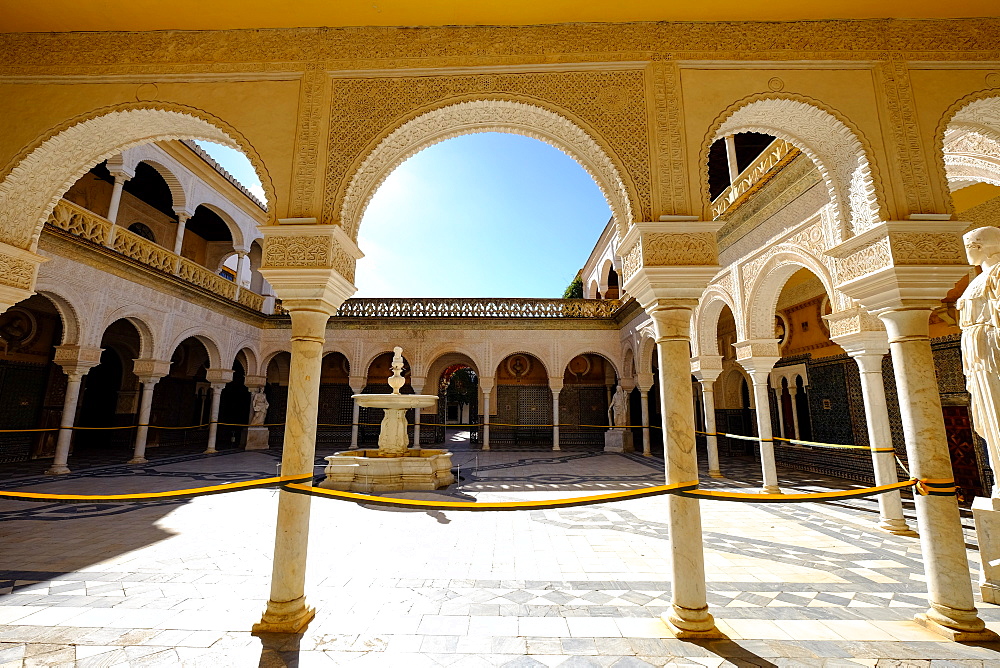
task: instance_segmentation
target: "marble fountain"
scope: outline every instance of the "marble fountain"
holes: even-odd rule
[[[399,394],[404,383],[402,348],[395,346],[392,365],[393,375],[387,380],[393,392],[389,394],[357,394],[352,396],[360,406],[382,408],[386,411],[381,424],[377,449],[348,450],[326,457],[325,480],[319,483],[320,487],[342,491],[375,492],[413,490],[432,490],[445,487],[456,482],[450,468],[452,453],[441,449],[409,448],[406,415],[408,409],[434,406],[438,400],[437,395]]]

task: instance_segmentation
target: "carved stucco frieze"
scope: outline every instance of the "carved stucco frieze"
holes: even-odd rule
[[[839,337],[865,332],[884,331],[884,325],[878,318],[862,308],[858,307],[845,311],[831,314],[825,317],[829,330],[831,338],[835,340]]]
[[[667,233],[652,233],[644,234],[641,241],[643,261],[645,266],[692,266],[717,264],[716,234],[704,232],[702,233],[673,234]]]
[[[636,22],[623,25],[592,23],[526,26],[491,26],[307,28],[189,32],[25,33],[5,36],[0,42],[0,63],[6,72],[25,72],[44,68],[74,72],[90,69],[99,74],[172,70],[227,71],[218,64],[232,63],[242,72],[273,70],[286,73],[291,64],[312,60],[326,61],[341,69],[360,69],[380,66],[393,68],[496,64],[502,62],[577,62],[639,59],[653,53],[674,52],[696,60],[760,60],[765,53],[772,60],[801,60],[806,53],[818,58],[845,60],[874,60],[887,51],[918,53],[929,60],[985,60],[997,58],[995,36],[1000,30],[1000,21],[994,18],[951,20],[906,20],[894,19],[749,23],[743,22]]]
[[[966,264],[967,260],[962,240],[958,235],[945,233],[891,232],[889,236],[891,243],[892,255],[896,264],[926,265],[933,264]]]
[[[324,236],[271,236],[264,239],[264,249],[262,267],[267,269],[278,268],[313,267],[331,267],[332,245],[332,239]]]
[[[657,170],[659,187],[658,202],[662,214],[689,214],[690,203],[687,191],[686,164],[683,115],[680,87],[680,69],[676,62],[665,60],[656,62],[652,65],[653,91],[653,116],[657,141]]]
[[[35,273],[37,265],[28,261],[22,259],[0,254],[0,284],[20,289],[29,290],[33,288]]]
[[[837,279],[839,283],[847,282],[874,271],[892,266],[892,256],[888,237],[883,237],[863,246],[850,255],[835,261]]]
[[[642,266],[642,251],[641,244],[635,243],[622,257],[622,277],[624,281],[629,280]]]
[[[894,266],[961,266],[967,264],[963,243],[960,235],[952,232],[934,232],[914,231],[912,222],[886,224],[855,247],[835,249],[832,254],[838,283],[848,282],[874,272]],[[892,226],[908,228],[892,230]]]
[[[367,204],[380,183],[406,158],[433,144],[457,136],[477,132],[514,132],[545,141],[570,154],[593,176],[607,198],[623,232],[633,217],[649,218],[652,195],[648,140],[648,124],[645,105],[629,103],[646,97],[642,70],[471,74],[440,76],[354,78],[333,80],[331,103],[338,113],[330,115],[329,134],[330,151],[327,158],[323,218],[329,222],[339,220],[353,237]],[[490,90],[484,93],[483,80],[488,77]],[[580,124],[592,129],[591,135]]]

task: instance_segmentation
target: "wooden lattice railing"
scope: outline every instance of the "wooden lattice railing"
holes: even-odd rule
[[[194,285],[258,311],[262,310],[265,298],[220,276],[206,268],[132,232],[70,201],[61,199],[46,222],[53,226],[99,245],[107,247],[125,256],[156,269],[173,275]]]

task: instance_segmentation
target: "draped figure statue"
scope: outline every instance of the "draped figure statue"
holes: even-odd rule
[[[608,413],[612,427],[617,428],[627,425],[627,397],[623,388],[619,385],[611,401]]]
[[[971,399],[971,410],[974,429],[986,441],[990,465],[993,470],[995,482],[1000,476],[1000,372],[1000,228],[984,227],[970,231],[963,236],[969,263],[982,267],[982,273],[972,280],[957,303],[962,334],[961,342],[963,366]],[[992,491],[992,497],[1000,497],[996,481]]]

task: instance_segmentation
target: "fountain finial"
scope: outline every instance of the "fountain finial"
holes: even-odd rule
[[[405,384],[405,380],[402,376],[404,361],[402,355],[402,348],[398,346],[393,349],[394,355],[392,365],[393,375],[388,379],[388,383],[392,389],[394,394],[400,394],[401,387]]]

